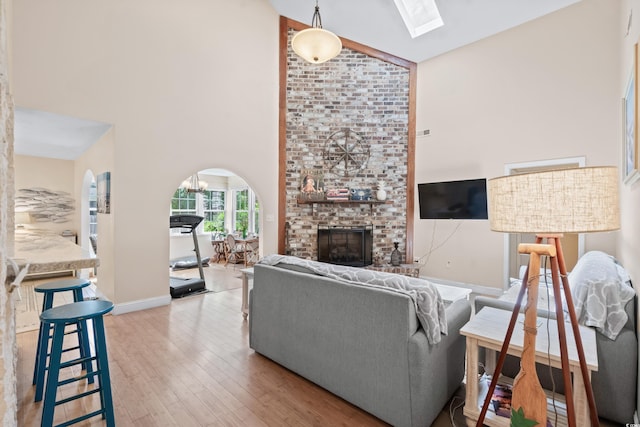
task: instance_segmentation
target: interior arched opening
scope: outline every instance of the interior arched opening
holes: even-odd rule
[[[181,181],[170,198],[169,207],[169,288],[173,298],[205,292],[218,292],[241,287],[240,270],[251,267],[261,256],[260,236],[262,228],[259,197],[250,185],[243,178],[228,170],[211,168],[195,172]]]

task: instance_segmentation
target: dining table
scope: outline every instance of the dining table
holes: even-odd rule
[[[214,250],[214,254],[210,259],[215,262],[219,262],[222,260],[226,261],[225,244],[225,240],[220,238],[210,239]]]

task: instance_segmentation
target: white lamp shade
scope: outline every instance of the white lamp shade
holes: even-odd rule
[[[487,184],[488,194],[488,211],[491,230],[510,233],[576,233],[606,231],[620,229],[619,206],[619,175],[616,167],[585,167],[506,176],[488,180]]]
[[[323,63],[335,57],[341,52],[342,46],[340,38],[331,32],[323,29],[314,27],[299,31],[292,37],[291,46],[295,53],[310,63],[318,64]]]

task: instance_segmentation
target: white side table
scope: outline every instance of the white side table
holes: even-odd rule
[[[241,311],[244,319],[247,319],[248,315],[248,299],[249,283],[249,279],[253,279],[254,275],[254,271],[253,267],[248,267],[250,268],[245,268],[240,270],[242,277],[242,300]]]
[[[467,380],[465,405],[463,410],[468,426],[475,426],[480,414],[484,397],[480,393],[478,381],[478,351],[480,347],[487,349],[487,371],[492,372],[495,368],[495,357],[501,350],[512,313],[509,311],[486,307],[481,310],[460,330],[460,334],[466,336],[466,376]],[[589,407],[572,328],[566,328],[566,337],[569,368],[573,375],[573,397],[577,426],[590,426]],[[539,326],[536,343],[536,362],[562,369],[557,324],[556,320],[538,317]],[[580,332],[589,375],[598,370],[598,365],[595,334],[593,329],[580,326]],[[524,316],[520,313],[508,349],[508,354],[521,357],[524,339],[523,322]],[[494,427],[509,427],[510,419],[499,416],[488,410],[483,424]],[[566,407],[560,395],[556,393],[555,398],[559,409],[560,425],[566,425]],[[549,407],[552,414],[553,406],[550,401]]]

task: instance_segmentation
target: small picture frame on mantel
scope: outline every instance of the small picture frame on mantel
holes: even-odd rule
[[[321,169],[302,169],[300,177],[300,199],[305,200],[324,200],[325,195],[324,180],[324,175]]]

